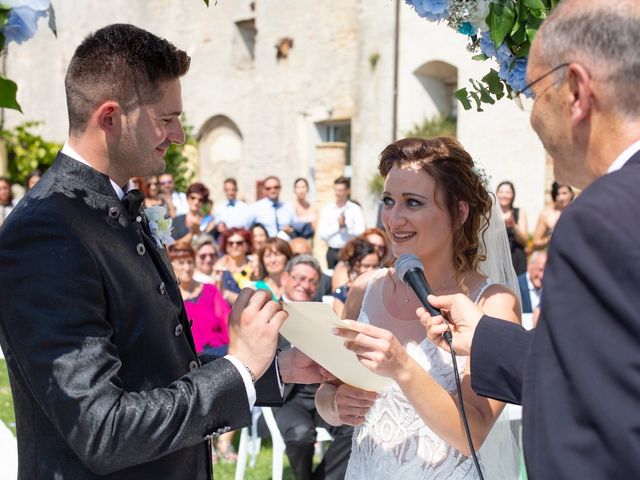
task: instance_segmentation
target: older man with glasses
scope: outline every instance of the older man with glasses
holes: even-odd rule
[[[259,223],[265,227],[268,233],[269,237],[285,234],[285,240],[289,239],[288,237],[293,231],[292,225],[295,217],[295,211],[292,205],[280,201],[281,184],[279,179],[274,176],[269,176],[263,180],[263,187],[266,197],[256,202],[252,205],[253,219],[253,224]]]
[[[640,74],[640,3],[636,0],[563,0],[541,26],[531,48],[527,75],[530,82],[526,90],[532,98],[531,124],[554,161],[555,178],[561,183],[584,189],[582,194],[563,212],[551,239],[543,282],[541,313],[536,330],[529,333],[517,325],[486,316],[463,295],[428,297],[434,306],[448,310],[453,329],[453,344],[458,354],[471,354],[471,385],[477,393],[523,406],[525,457],[529,479],[607,479],[640,478],[638,409],[640,396],[639,354],[640,350],[640,312],[637,301],[640,276],[637,259],[640,255]],[[422,321],[427,324],[429,339],[442,346],[441,334],[448,328],[439,316],[432,318],[422,311]]]
[[[315,394],[319,385],[290,384],[285,387],[283,407],[274,411],[276,422],[285,442],[287,454],[296,480],[320,479],[325,480],[343,480],[351,450],[351,439],[353,432],[353,427],[347,425],[331,426],[320,417],[315,406]],[[281,279],[283,290],[282,300],[293,302],[310,302],[316,294],[321,274],[320,264],[309,254],[300,254],[288,261]],[[313,470],[314,445],[316,437],[316,427],[326,428],[334,438],[332,444],[326,452],[320,465]],[[284,350],[291,346],[282,336],[278,346]]]

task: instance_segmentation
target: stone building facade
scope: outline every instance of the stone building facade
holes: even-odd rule
[[[54,0],[58,30],[57,40],[42,23],[35,38],[21,45],[11,45],[5,60],[5,72],[21,86],[18,95],[25,114],[5,111],[5,125],[11,126],[27,120],[44,120],[43,137],[63,142],[67,133],[63,80],[66,67],[76,46],[87,33],[111,22],[133,23],[165,37],[191,54],[193,67],[183,81],[184,110],[200,141],[197,164],[200,179],[211,188],[215,200],[222,199],[222,178],[237,177],[242,195],[254,201],[259,180],[269,174],[277,174],[283,182],[283,198],[293,197],[293,180],[300,176],[310,178],[312,197],[321,202],[331,194],[327,182],[345,172],[353,178],[353,197],[365,206],[369,224],[375,223],[376,199],[368,190],[380,152],[393,138],[395,0],[219,0],[207,8],[202,0],[122,0],[75,2]],[[485,112],[465,111],[450,100],[453,91],[489,71],[489,63],[471,61],[464,38],[444,26],[425,22],[401,1],[400,14],[397,104],[397,134],[399,138],[416,123],[438,114],[456,116],[458,137],[475,159],[482,162],[495,180],[512,179],[518,190],[517,205],[527,210],[531,224],[543,206],[547,170],[544,151],[529,125],[528,115],[506,101],[487,107]]]

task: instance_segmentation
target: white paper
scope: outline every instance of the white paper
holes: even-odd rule
[[[337,326],[348,328],[337,316],[328,304],[313,302],[284,302],[284,309],[290,315],[281,328],[280,332],[289,342],[339,379],[345,383],[362,389],[376,392],[392,384],[392,379],[374,373],[361,364],[354,353],[344,347],[344,338],[334,335],[331,331]]]

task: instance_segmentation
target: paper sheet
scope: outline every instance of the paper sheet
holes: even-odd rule
[[[332,329],[343,323],[328,304],[313,302],[284,302],[284,309],[290,315],[281,328],[280,332],[289,342],[345,383],[368,391],[378,391],[392,384],[392,380],[374,373],[361,364],[354,353],[344,347],[344,339],[333,334]]]

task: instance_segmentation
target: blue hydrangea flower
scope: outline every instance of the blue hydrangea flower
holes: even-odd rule
[[[476,29],[475,28],[471,23],[467,22],[463,22],[460,26],[458,30],[458,32],[464,35],[470,36],[475,34],[476,33]]]
[[[50,6],[50,0],[4,0],[3,4],[12,8],[11,9],[8,20],[2,30],[7,42],[14,41],[19,44],[31,38],[36,33],[38,18],[45,17]]]
[[[504,41],[497,50],[496,56],[499,63],[507,63],[511,64],[515,58],[515,56]]]
[[[491,40],[489,31],[485,31],[480,35],[479,45],[482,53],[488,57],[496,57],[497,53],[493,41]]]
[[[445,19],[448,15],[448,0],[405,0],[406,3],[414,7],[418,15],[429,20],[434,21]]]
[[[520,91],[526,86],[526,78],[527,58],[520,58],[514,61],[508,73],[506,80],[509,85],[514,89]],[[530,96],[530,91],[528,90],[524,93],[528,96]]]

